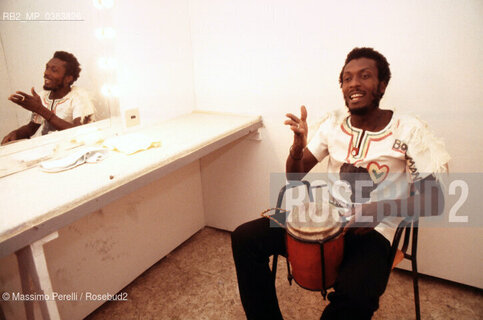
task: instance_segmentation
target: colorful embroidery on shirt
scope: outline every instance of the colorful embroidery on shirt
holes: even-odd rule
[[[407,144],[396,138],[392,148],[395,151],[399,152],[403,154],[406,154],[407,150]]]
[[[58,99],[52,100],[48,98],[49,94],[49,92],[45,92],[47,93],[41,97],[43,106],[51,111],[55,114],[57,114],[57,106],[69,100],[65,97]],[[42,123],[40,122],[44,120],[43,119],[40,115],[35,113],[33,116],[33,121],[37,123]]]
[[[359,162],[363,161],[367,155],[370,147],[371,142],[381,141],[391,135],[392,135],[392,131],[386,130],[376,133],[351,127],[350,122],[349,124],[350,118],[348,117],[342,122],[341,127],[342,131],[351,137],[349,144],[348,149],[346,160],[347,163],[357,164]]]
[[[57,114],[57,110],[58,106],[64,103],[68,100],[66,97],[60,98],[61,99],[50,100],[47,95],[45,96],[44,97],[44,106],[48,107],[54,114]]]
[[[413,182],[418,180],[421,179],[419,176],[420,175],[416,166],[415,162],[412,157],[410,157],[406,152],[405,157],[406,161],[409,172],[411,176],[411,178]]]
[[[385,180],[389,172],[389,167],[386,165],[381,165],[374,161],[372,161],[367,165],[367,169],[372,180],[375,184],[378,184]]]

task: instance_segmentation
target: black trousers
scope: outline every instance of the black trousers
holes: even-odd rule
[[[323,312],[321,319],[370,319],[379,306],[379,298],[385,290],[390,270],[390,242],[376,231],[373,230],[363,235],[356,235],[350,232],[345,235],[345,245],[344,256],[334,288],[328,296],[330,302]],[[269,265],[269,257],[274,254],[286,255],[285,234],[285,229],[271,225],[269,219],[261,218],[241,225],[232,233],[232,247],[242,305],[248,319],[283,319],[279,307],[273,278]]]

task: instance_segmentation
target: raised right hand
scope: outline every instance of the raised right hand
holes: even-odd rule
[[[306,121],[307,117],[307,111],[305,106],[301,106],[301,114],[300,118],[291,113],[285,114],[289,119],[284,122],[285,125],[290,125],[291,130],[294,132],[294,145],[298,146],[302,148],[305,148],[307,144],[308,126]]]

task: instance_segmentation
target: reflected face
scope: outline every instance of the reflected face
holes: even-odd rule
[[[56,58],[52,58],[46,65],[46,68],[44,72],[44,84],[43,89],[46,90],[55,91],[69,85],[67,81],[65,74],[66,70],[66,62]]]
[[[345,102],[351,114],[364,114],[372,108],[377,108],[382,95],[385,92],[386,84],[378,80],[378,71],[375,60],[364,58],[358,58],[350,61],[344,68],[342,80],[342,90]]]

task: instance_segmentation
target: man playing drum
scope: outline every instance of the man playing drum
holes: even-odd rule
[[[414,215],[421,216],[440,215],[443,209],[441,189],[436,175],[446,171],[449,157],[443,145],[420,119],[393,111],[379,108],[379,103],[392,76],[385,56],[370,48],[355,48],[348,54],[339,79],[348,113],[340,111],[331,112],[325,116],[311,141],[307,142],[308,129],[306,108],[302,105],[300,117],[288,113],[286,123],[295,135],[286,163],[287,179],[299,180],[327,156],[329,177],[346,181],[351,191],[348,197],[331,197],[335,204],[346,209],[347,215],[354,218],[345,226],[344,255],[333,290],[328,297],[330,302],[324,310],[321,319],[370,319],[378,308],[379,298],[385,290],[388,278],[391,241],[398,223],[404,217]],[[272,227],[268,219],[261,218],[239,226],[232,234],[232,246],[242,304],[248,319],[282,319],[276,295],[274,282],[268,263],[270,255],[286,255],[285,229]]]

